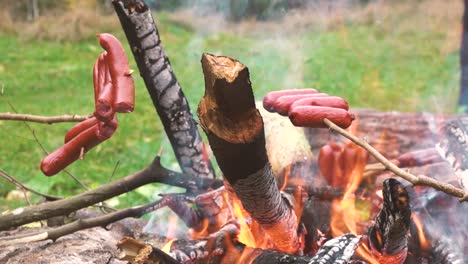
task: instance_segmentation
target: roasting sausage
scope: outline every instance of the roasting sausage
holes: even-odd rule
[[[89,118],[77,124],[70,129],[69,128],[68,132],[65,134],[64,143],[66,143],[75,137],[82,132],[88,129],[93,126],[95,126],[98,122],[98,120],[94,117],[90,118]]]
[[[343,99],[339,97],[333,96],[324,96],[316,97],[311,96],[303,99],[300,99],[296,101],[291,105],[289,109],[293,109],[294,107],[301,106],[323,106],[336,108],[340,108],[345,110],[349,110],[349,106],[347,102]]]
[[[102,53],[98,60],[98,81],[99,91],[96,102],[95,109],[95,114],[96,118],[102,121],[107,121],[113,118],[114,112],[112,104],[113,104],[113,87],[110,73],[108,63],[108,59],[106,53]]]
[[[325,117],[337,125],[343,128],[349,127],[354,119],[354,115],[343,109],[319,106],[298,106],[290,110],[289,117],[294,126],[306,127],[325,128],[327,127],[323,121]]]
[[[95,146],[103,141],[103,140],[98,137],[98,126],[94,125],[77,135],[58,149],[48,155],[42,160],[41,165],[41,169],[44,174],[48,176],[52,176],[56,174],[78,159],[83,149],[85,153]]]
[[[134,82],[130,72],[129,63],[123,47],[116,37],[110,34],[104,33],[98,35],[100,45],[107,51],[107,60],[114,90],[114,100],[113,105],[114,111],[124,113],[134,111],[134,99],[135,97]]]
[[[117,115],[114,115],[112,119],[110,121],[104,122],[100,121],[98,122],[98,126],[97,135],[99,139],[104,140],[108,139],[109,138],[113,135],[116,130],[118,126],[117,117]]]
[[[334,151],[330,145],[328,144],[327,144],[320,148],[318,159],[318,163],[321,174],[322,174],[329,184],[331,184],[333,176],[333,172],[334,160],[333,155]]]
[[[266,110],[270,112],[274,112],[273,108],[272,108],[276,101],[276,100],[282,96],[293,95],[308,94],[312,94],[317,93],[317,90],[313,89],[293,89],[291,90],[286,90],[269,92],[268,94],[264,96],[263,101],[263,106]]]
[[[271,108],[271,111],[276,112],[281,115],[286,116],[288,116],[288,113],[291,108],[291,105],[297,101],[300,100],[308,98],[316,98],[327,97],[328,95],[324,93],[316,93],[312,94],[292,95],[290,95],[282,96],[278,98]]]

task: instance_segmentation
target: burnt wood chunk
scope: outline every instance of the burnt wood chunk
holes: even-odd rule
[[[383,189],[383,193],[384,201],[383,206],[376,219],[374,225],[370,227],[368,235],[370,248],[375,258],[381,263],[402,263],[406,259],[407,251],[407,237],[411,219],[411,212],[409,202],[409,195],[400,182],[392,178],[384,180]]]

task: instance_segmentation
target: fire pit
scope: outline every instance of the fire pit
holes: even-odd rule
[[[27,245],[49,239],[63,245],[66,235],[88,228],[113,224],[113,232],[118,234],[119,242],[113,237],[105,238],[120,249],[122,261],[137,263],[446,263],[464,263],[468,256],[467,207],[466,203],[468,116],[443,116],[424,114],[391,113],[351,109],[344,99],[327,95],[312,89],[297,89],[270,93],[264,97],[263,106],[254,99],[248,66],[230,57],[203,54],[201,62],[205,81],[205,94],[198,107],[198,123],[193,117],[163,49],[149,9],[143,1],[115,0],[114,5],[145,83],[171,142],[183,172],[177,173],[161,167],[159,154],[148,168],[115,182],[67,199],[49,198],[50,202],[15,211],[0,217],[0,231],[35,221],[49,219],[65,215],[152,182],[164,183],[184,188],[187,192],[160,194],[161,198],[148,204],[101,215],[78,215],[75,222],[30,234],[17,230],[1,233],[0,245],[6,248],[1,254],[19,259],[21,255],[14,245]],[[197,132],[197,123],[204,131],[222,174],[222,180],[215,180],[208,149]],[[157,214],[143,229],[140,223],[116,222],[124,218],[141,216],[154,210]],[[165,207],[170,209],[167,214],[158,213]],[[85,241],[93,234],[87,233],[80,240]],[[77,147],[74,156],[82,155]],[[125,68],[127,78],[132,73]]]

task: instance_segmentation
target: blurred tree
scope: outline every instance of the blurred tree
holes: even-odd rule
[[[468,9],[468,0],[464,0],[464,5],[463,26],[463,30],[461,43],[460,54],[461,78],[461,83],[459,99],[459,105],[464,106],[466,112],[468,109]]]
[[[27,0],[26,6],[27,4],[27,20],[30,21],[34,21],[39,15],[39,11],[38,0]]]

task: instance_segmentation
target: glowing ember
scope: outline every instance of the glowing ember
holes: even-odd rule
[[[427,250],[430,248],[430,244],[426,237],[424,233],[422,224],[421,220],[417,214],[413,213],[412,216],[413,221],[416,227],[418,232],[418,236],[420,244],[421,249],[423,250]]]

